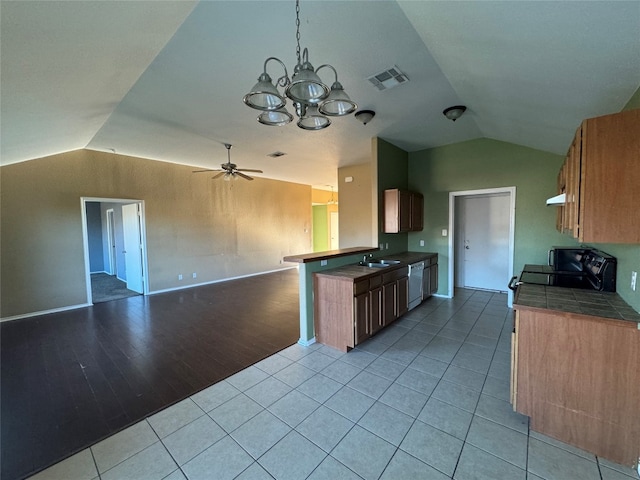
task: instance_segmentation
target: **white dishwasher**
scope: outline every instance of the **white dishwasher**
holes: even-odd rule
[[[409,298],[408,309],[411,310],[420,304],[422,300],[423,278],[425,263],[422,261],[409,265]]]

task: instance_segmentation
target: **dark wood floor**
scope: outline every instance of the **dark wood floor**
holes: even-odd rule
[[[23,478],[60,460],[296,342],[299,337],[298,273],[295,269],[158,295],[134,297],[95,305],[89,308],[13,321],[0,324],[1,404],[1,479],[6,480]]]

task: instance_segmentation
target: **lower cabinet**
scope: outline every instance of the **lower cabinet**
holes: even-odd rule
[[[408,268],[404,266],[387,272],[361,279],[318,273],[314,274],[314,313],[315,333],[317,341],[343,351],[354,347],[394,321],[408,311]]]
[[[430,258],[425,260],[425,268],[423,274],[423,293],[422,298],[423,300],[431,296],[437,292],[438,288],[438,257],[439,256],[435,255]]]
[[[562,312],[523,309],[516,312],[512,342],[511,402],[515,410],[530,417],[531,429],[585,450],[605,459],[626,465],[633,465],[638,459],[640,444],[640,331],[635,323]]]

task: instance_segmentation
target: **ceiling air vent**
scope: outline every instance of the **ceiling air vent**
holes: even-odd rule
[[[286,153],[284,152],[279,151],[275,151],[275,152],[268,154],[267,155],[267,156],[273,158],[277,158],[286,155]]]
[[[409,81],[408,77],[396,66],[368,78],[369,81],[380,91],[389,89]]]

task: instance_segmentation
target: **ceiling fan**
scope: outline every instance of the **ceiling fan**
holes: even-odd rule
[[[224,180],[229,180],[233,179],[237,176],[241,177],[247,180],[253,180],[253,178],[241,172],[248,172],[263,173],[263,170],[251,169],[238,169],[236,164],[231,163],[230,156],[230,150],[233,146],[231,144],[225,143],[225,147],[228,153],[228,159],[227,163],[221,164],[222,169],[211,169],[197,170],[192,173],[199,173],[217,171],[221,172],[211,178],[215,179],[224,176]]]

